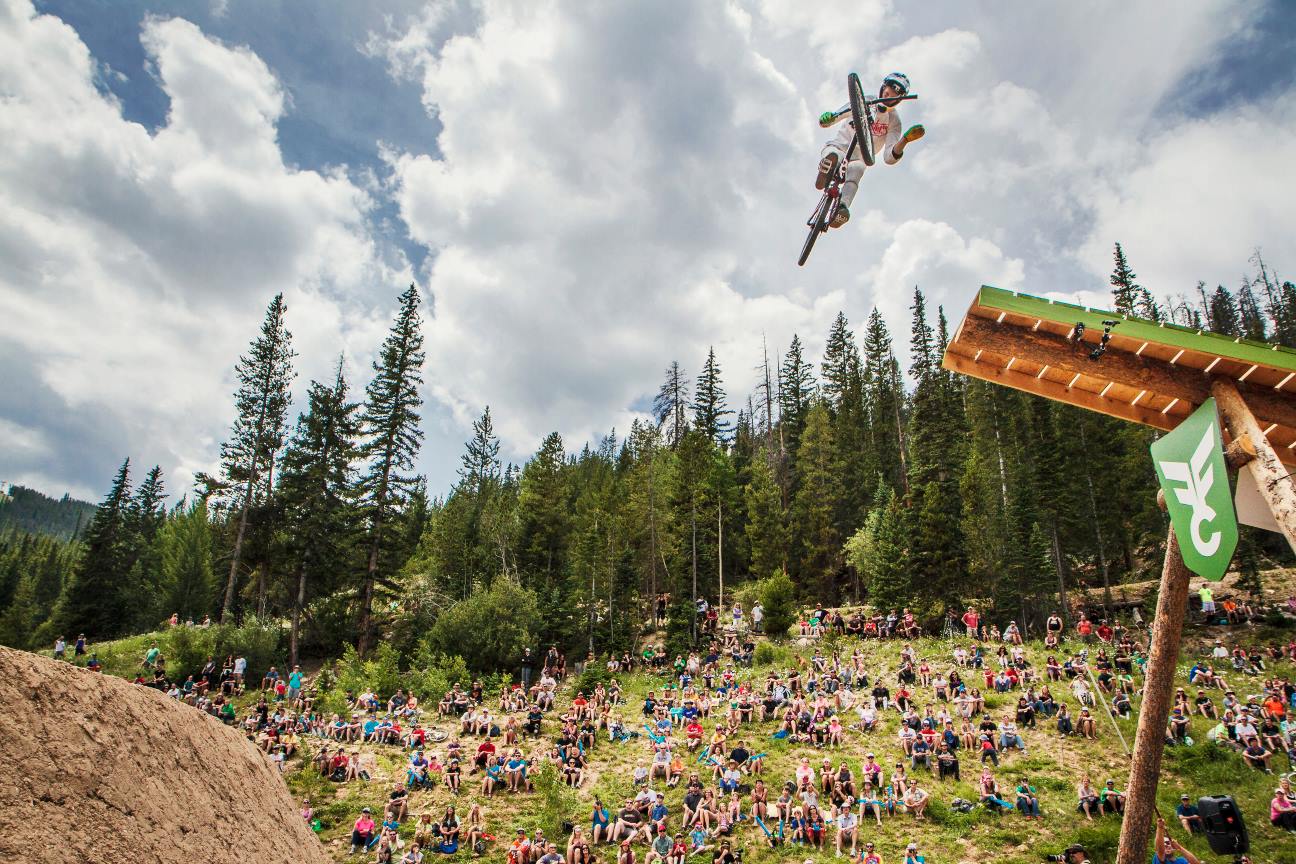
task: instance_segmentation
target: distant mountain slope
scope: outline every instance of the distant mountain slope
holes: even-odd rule
[[[65,494],[61,499],[55,499],[23,486],[13,485],[6,490],[0,487],[0,533],[10,530],[53,536],[63,540],[70,540],[88,525],[96,509],[94,504],[74,499]]]

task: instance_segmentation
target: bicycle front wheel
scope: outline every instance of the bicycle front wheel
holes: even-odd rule
[[[856,73],[850,73],[848,77],[848,90],[851,113],[861,157],[867,166],[872,166],[876,163],[871,130],[873,120],[873,112],[863,91],[861,83]]]

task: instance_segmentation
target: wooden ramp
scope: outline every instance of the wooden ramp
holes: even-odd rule
[[[1211,378],[1222,377],[1233,380],[1269,442],[1285,464],[1296,465],[1296,351],[1169,324],[1164,324],[983,285],[947,348],[942,365],[948,370],[1167,431],[1172,429],[1211,396]]]

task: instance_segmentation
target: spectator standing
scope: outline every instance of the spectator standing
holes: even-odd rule
[[[1198,592],[1201,602],[1203,618],[1207,620],[1216,612],[1212,591],[1207,584],[1203,584]]]
[[[523,652],[520,671],[521,677],[521,682],[524,689],[529,689],[531,679],[534,667],[534,658],[531,650],[528,646]]]

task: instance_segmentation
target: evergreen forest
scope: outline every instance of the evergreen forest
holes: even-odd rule
[[[522,465],[503,462],[494,423],[508,405],[484,406],[463,449],[453,488],[431,491],[414,469],[422,441],[423,345],[421,293],[412,285],[397,297],[392,323],[367,381],[347,381],[341,357],[330,379],[297,386],[289,309],[278,295],[236,366],[235,412],[215,471],[175,499],[161,471],[123,460],[98,507],[14,487],[0,502],[0,643],[46,649],[58,635],[102,640],[155,628],[163,620],[278,621],[288,633],[290,664],[302,656],[334,657],[350,645],[363,657],[383,642],[412,657],[419,650],[461,656],[484,671],[509,663],[526,644],[603,652],[633,647],[656,596],[669,594],[672,649],[693,641],[692,598],[766,598],[782,605],[867,603],[883,610],[908,606],[927,624],[971,600],[1036,629],[1054,609],[1068,615],[1110,586],[1155,576],[1168,523],[1155,504],[1156,481],[1147,450],[1155,431],[947,373],[940,361],[959,311],[933,308],[916,286],[907,322],[835,317],[821,357],[810,357],[796,335],[787,346],[752,345],[760,379],[754,393],[729,392],[717,356],[662,358],[664,373],[649,416],[591,442],[566,442],[554,431]],[[1237,289],[1198,287],[1162,301],[1141,284],[1118,243],[1110,279],[1112,308],[1121,313],[1296,347],[1296,284],[1281,279],[1257,253]],[[1245,528],[1234,564],[1256,591],[1261,569],[1291,561],[1280,539]],[[907,369],[896,360],[899,340],[908,341]]]

